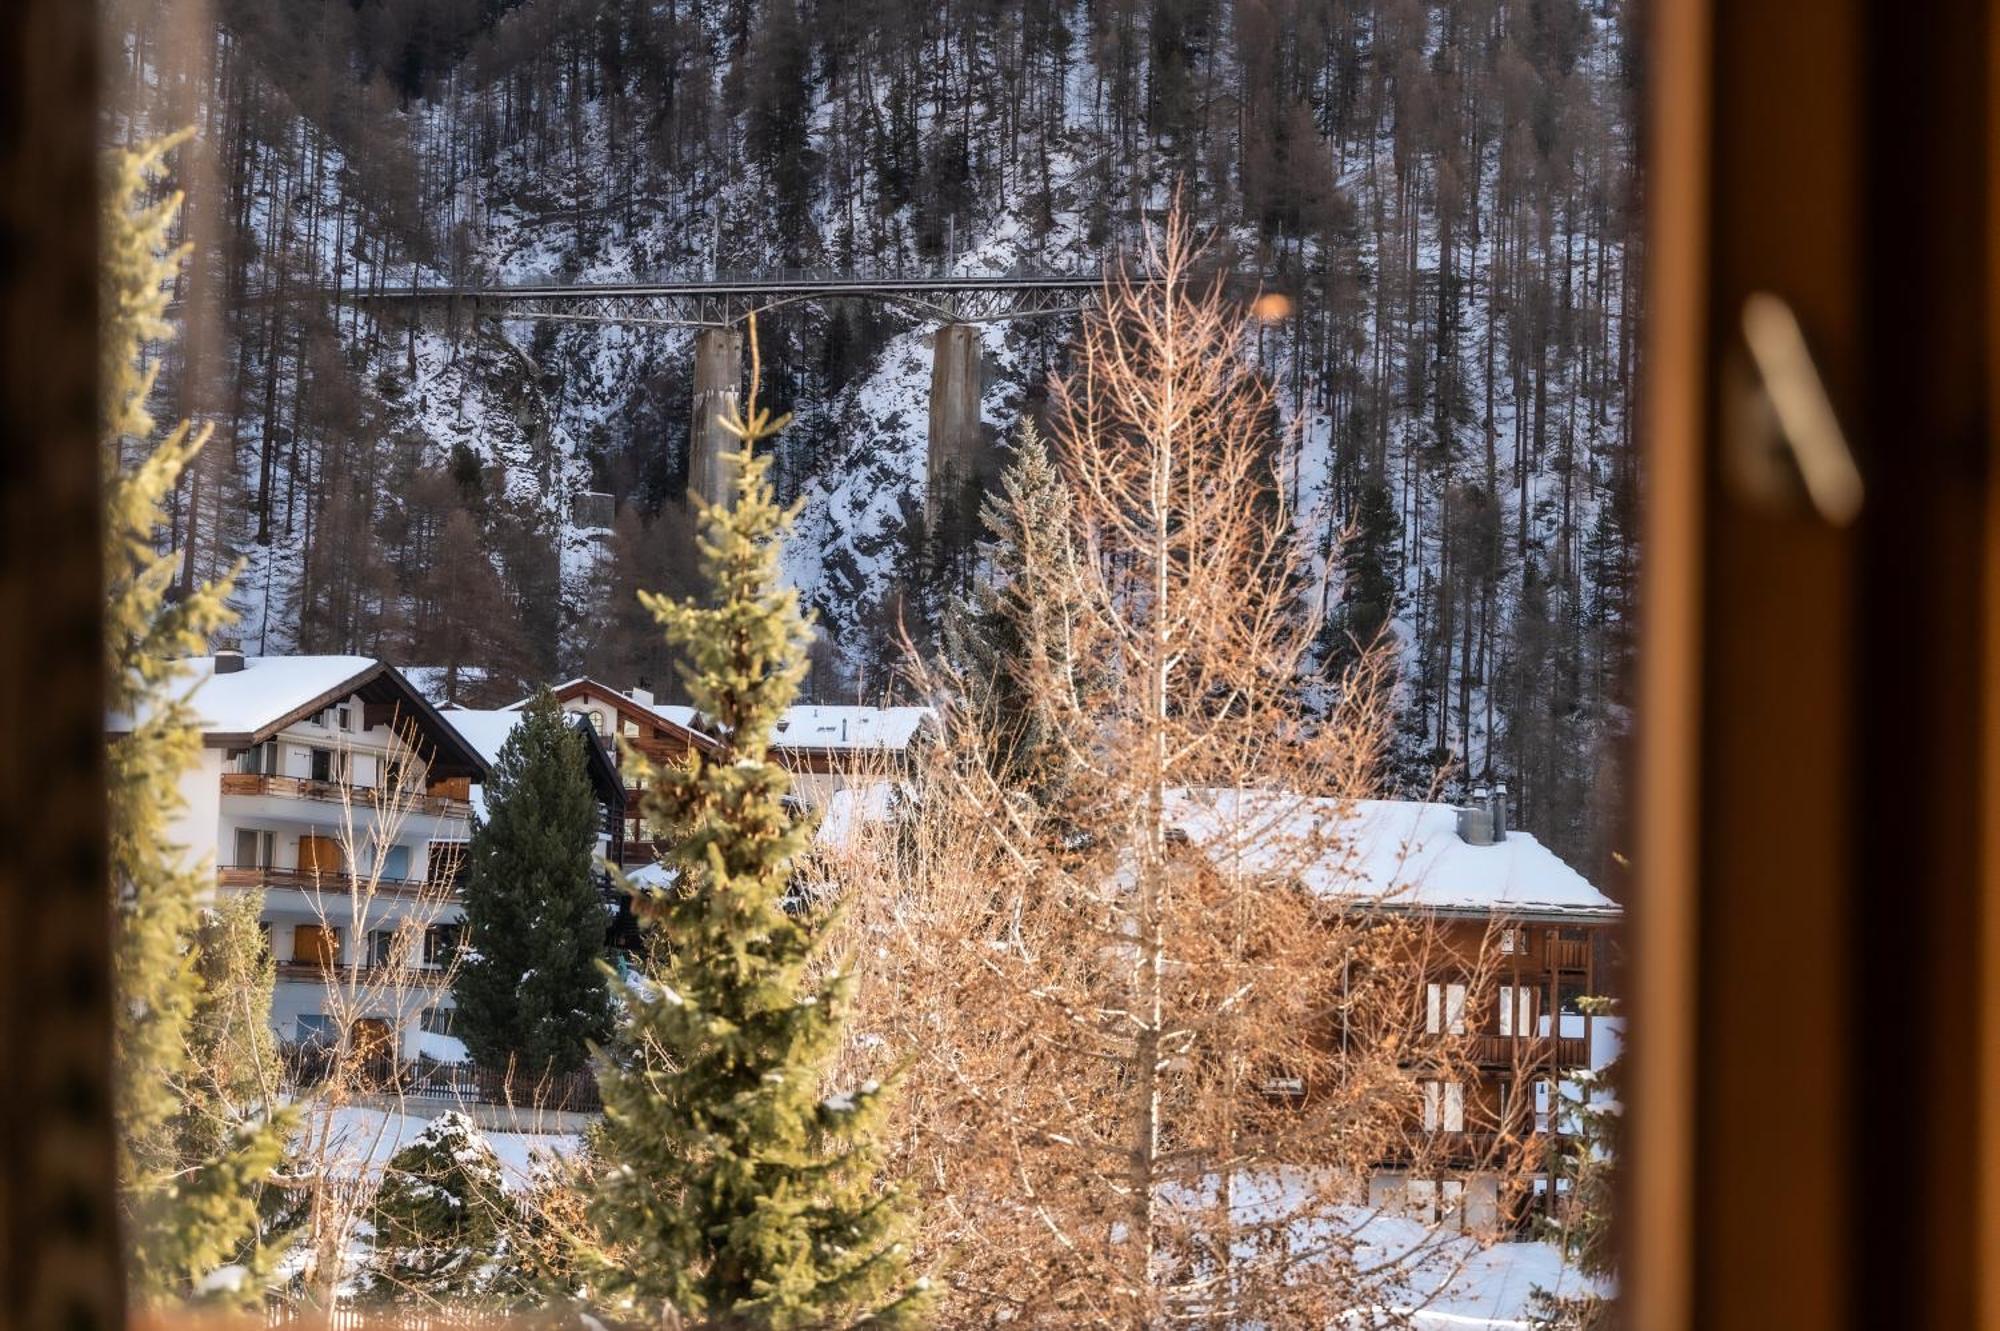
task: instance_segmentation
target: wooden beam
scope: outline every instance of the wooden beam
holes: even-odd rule
[[[0,738],[0,1009],[0,1066],[8,1070],[0,1105],[0,1327],[94,1331],[123,1322],[122,1264],[115,1226],[115,1162],[111,1108],[111,1006],[104,780],[104,715],[98,418],[96,6],[65,0],[11,0],[0,7]]]

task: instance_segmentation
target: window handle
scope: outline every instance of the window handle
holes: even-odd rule
[[[1809,508],[1832,527],[1846,527],[1859,515],[1865,484],[1796,315],[1786,300],[1768,292],[1755,292],[1746,299],[1740,317],[1743,352],[1725,366],[1725,471],[1738,497],[1771,511],[1796,512],[1801,490]]]

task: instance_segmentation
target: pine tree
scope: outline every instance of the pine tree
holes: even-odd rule
[[[392,1155],[369,1217],[376,1234],[368,1272],[370,1289],[378,1298],[432,1300],[481,1293],[494,1275],[510,1207],[503,1189],[500,1163],[488,1142],[464,1114],[453,1110],[433,1119],[418,1137]]]
[[[1071,647],[1075,620],[1084,610],[1070,594],[1076,552],[1070,534],[1070,494],[1032,422],[1023,421],[1012,459],[1000,478],[1000,495],[984,504],[980,517],[988,535],[985,572],[969,603],[958,603],[948,624],[947,644],[964,705],[977,712],[993,742],[986,759],[995,777],[1006,787],[1031,792],[1046,806],[1059,802],[1069,767],[1059,703],[1028,681],[1049,678],[1074,678],[1085,664],[1075,660]]]
[[[178,658],[206,649],[208,638],[228,622],[228,584],[195,587],[171,601],[177,554],[156,549],[164,501],[209,434],[184,422],[148,449],[154,423],[146,407],[159,362],[145,360],[146,347],[169,338],[166,287],[187,251],[166,241],[183,199],[177,192],[156,198],[152,178],[165,154],[189,136],[184,133],[111,157],[103,231],[103,409],[107,592],[106,672],[109,708],[132,724],[109,742],[110,868],[114,896],[115,1040],[121,1197],[133,1292],[146,1304],[197,1294],[250,1296],[249,1274],[261,1265],[254,1188],[281,1158],[287,1119],[266,1117],[234,1076],[216,1077],[201,1062],[220,1021],[234,1032],[268,1023],[268,993],[205,994],[198,934],[213,879],[208,865],[185,865],[167,830],[183,803],[178,782],[200,752],[201,735],[184,697]],[[231,998],[250,1010],[227,1016]]]
[[[475,821],[467,852],[463,899],[468,947],[454,980],[455,1028],[476,1062],[490,1068],[516,1067],[531,1077],[572,1073],[585,1066],[590,1046],[607,1036],[612,1021],[607,983],[600,965],[609,921],[591,862],[601,816],[586,771],[585,741],[545,687],[527,703],[523,718],[509,736],[486,783],[486,814]]]
[[[745,411],[726,422],[741,442],[734,507],[705,511],[701,562],[711,589],[705,603],[648,595],[644,601],[691,663],[683,672],[692,701],[724,739],[719,753],[694,755],[687,766],[648,770],[647,816],[669,833],[675,887],[640,904],[658,943],[644,973],[621,988],[627,1012],[599,1074],[607,1115],[600,1148],[606,1165],[596,1213],[602,1235],[619,1259],[603,1263],[602,1292],[646,1310],[663,1308],[698,1325],[736,1328],[818,1327],[866,1316],[872,1325],[908,1324],[928,1299],[921,1284],[904,1288],[903,1204],[896,1189],[877,1186],[870,1133],[885,1100],[879,1085],[827,1095],[823,1083],[839,1051],[851,995],[850,976],[824,963],[825,915],[785,909],[793,864],[810,848],[811,826],[785,803],[788,775],[767,756],[774,725],[797,693],[811,636],[794,591],[781,580],[779,544],[795,513],[777,508],[757,445],[785,425],[756,404],[761,367],[752,324],[752,375]]]

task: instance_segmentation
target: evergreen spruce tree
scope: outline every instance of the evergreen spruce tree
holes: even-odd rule
[[[837,1055],[850,1002],[850,979],[823,962],[824,916],[785,910],[793,863],[810,848],[811,826],[785,803],[789,776],[767,756],[774,725],[797,693],[811,636],[794,591],[780,580],[779,543],[795,512],[777,508],[757,445],[784,426],[756,403],[761,368],[752,324],[752,375],[745,411],[725,422],[741,442],[734,507],[707,510],[701,552],[710,591],[705,604],[648,595],[644,601],[691,663],[683,672],[691,700],[724,740],[720,751],[672,768],[648,769],[647,817],[668,831],[674,887],[640,904],[659,941],[644,973],[621,987],[626,1013],[599,1074],[607,1114],[599,1148],[605,1166],[596,1214],[606,1251],[598,1292],[647,1317],[663,1312],[701,1327],[760,1328],[909,1324],[928,1300],[922,1282],[905,1285],[904,1206],[897,1190],[877,1184],[870,1135],[885,1093],[873,1083],[830,1095],[823,1084]]]
[[[476,1062],[491,1069],[513,1066],[529,1077],[575,1072],[585,1065],[591,1045],[606,1038],[611,1026],[609,991],[601,965],[609,920],[592,865],[600,814],[587,774],[585,741],[545,687],[528,702],[523,717],[503,746],[485,787],[487,812],[472,827],[464,878],[464,916],[468,946],[453,983],[457,1009],[453,1027]]]
[[[208,638],[228,622],[227,584],[195,587],[170,600],[177,556],[154,545],[166,498],[209,434],[184,421],[154,446],[147,404],[159,363],[146,360],[146,348],[169,337],[166,287],[186,252],[166,243],[182,196],[154,197],[153,174],[183,134],[110,157],[103,229],[103,409],[107,589],[106,674],[110,711],[132,721],[108,746],[109,860],[114,899],[115,1049],[121,1203],[133,1294],[144,1304],[200,1295],[251,1297],[261,1261],[255,1189],[283,1155],[287,1119],[272,1116],[241,1078],[203,1066],[203,1055],[268,1022],[269,989],[205,993],[199,935],[213,879],[209,865],[186,865],[167,833],[182,802],[178,784],[202,745],[176,659],[206,650]]]
[[[1072,599],[1074,579],[1067,575],[1076,557],[1070,533],[1070,496],[1032,421],[1023,421],[1010,462],[1000,477],[1000,494],[984,504],[980,517],[987,533],[985,571],[969,602],[957,603],[947,625],[947,647],[963,693],[959,704],[977,711],[983,731],[994,738],[988,757],[995,777],[1007,787],[1031,793],[1045,805],[1059,804],[1069,766],[1061,739],[1065,729],[1046,690],[1028,687],[1030,678],[1071,678],[1086,665],[1073,659],[1070,631],[1083,608]]]
[[[375,1235],[367,1273],[371,1294],[386,1300],[462,1298],[483,1292],[499,1271],[501,1240],[510,1215],[499,1160],[481,1133],[464,1114],[453,1110],[435,1117],[418,1137],[392,1155],[369,1216]]]

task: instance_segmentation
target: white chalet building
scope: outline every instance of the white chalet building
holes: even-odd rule
[[[186,690],[204,737],[200,759],[182,779],[183,809],[168,835],[189,861],[211,863],[219,892],[262,892],[262,924],[278,970],[271,1016],[279,1039],[289,1042],[359,1041],[407,1060],[418,1053],[425,1010],[450,1003],[443,979],[462,916],[452,882],[468,824],[470,787],[488,771],[485,758],[393,668],[369,658],[344,656],[251,657],[224,652],[191,661],[176,689]],[[113,733],[129,728],[130,719],[113,717]]]

